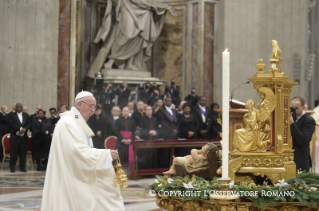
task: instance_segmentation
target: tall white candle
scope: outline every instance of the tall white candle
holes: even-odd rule
[[[222,153],[222,178],[228,178],[228,174],[229,150],[229,93],[230,95],[229,88],[229,68],[230,56],[227,48],[223,53],[223,64],[222,68],[223,74],[222,72],[223,87],[222,85],[223,90],[222,95],[223,93],[222,102],[222,120],[223,118],[222,125],[222,131],[223,135],[222,140],[223,140]]]

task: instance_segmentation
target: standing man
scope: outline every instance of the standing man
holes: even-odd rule
[[[315,125],[315,120],[304,111],[305,107],[305,100],[301,97],[297,96],[297,97],[292,98],[291,104],[295,107],[296,111],[296,119],[293,118],[293,115],[291,115],[290,120],[291,133],[293,140],[293,149],[295,149],[294,154],[294,160],[296,164],[296,168],[299,169],[309,171],[310,167],[312,167],[312,163],[310,155],[310,142],[312,138],[313,132],[314,134],[316,123]]]
[[[111,115],[110,116],[106,116],[106,126],[105,124],[106,130],[106,138],[110,136],[115,136],[116,134],[114,130],[114,126],[117,119],[119,119],[121,112],[121,110],[119,106],[114,106],[111,111]]]
[[[130,102],[131,101],[136,105],[140,97],[139,90],[139,86],[136,86],[135,89],[135,93],[131,94],[130,98]]]
[[[92,93],[86,91],[82,91],[76,95],[74,106],[70,111],[64,112],[56,126],[52,141],[46,177],[43,191],[42,206],[42,211],[49,211],[64,210],[71,211],[106,210],[110,211],[117,210],[124,210],[124,203],[117,183],[116,182],[114,169],[112,165],[113,160],[118,154],[116,150],[100,149],[94,149],[91,138],[94,134],[87,124],[86,121],[94,114],[96,106],[96,101]]]
[[[171,108],[172,102],[172,98],[170,97],[166,97],[165,102],[163,109],[159,110],[157,115],[158,121],[161,126],[161,137],[165,139],[174,139],[178,138],[178,121],[177,114],[176,110],[172,109]],[[170,158],[169,154],[170,152],[168,148],[163,148],[158,150],[159,154],[161,154],[161,158],[160,163],[161,161],[160,167],[168,167]]]
[[[87,122],[90,127],[94,133],[96,135],[92,138],[93,140],[93,144],[95,148],[100,149],[105,149],[104,140],[105,142],[106,134],[106,119],[104,115],[102,113],[102,108],[101,106],[97,106],[95,112],[93,116],[91,116]]]
[[[208,138],[208,133],[207,129],[209,124],[211,113],[210,115],[210,111],[209,107],[206,106],[206,97],[202,96],[201,98],[200,96],[199,104],[193,107],[192,110],[193,113],[197,119],[197,120],[199,124],[199,128],[197,134],[197,138]]]
[[[9,118],[11,131],[10,138],[10,169],[11,173],[15,173],[15,168],[17,156],[19,156],[20,170],[22,172],[26,172],[25,163],[26,163],[27,145],[27,132],[30,128],[30,125],[29,118],[28,114],[22,112],[23,107],[21,103],[17,103],[15,109],[16,112],[12,113]]]
[[[128,88],[128,84],[125,82],[123,82],[123,84],[118,86],[118,88],[116,92],[116,95],[118,95],[118,105],[119,105],[121,109],[126,106],[127,106],[128,100],[130,96],[130,90]]]
[[[180,93],[180,87],[176,85],[176,83],[174,79],[171,80],[170,92],[172,100],[172,103],[176,106],[174,107],[178,107],[178,104],[179,106],[181,100],[179,95]]]
[[[136,126],[141,127],[142,123],[142,120],[145,115],[144,110],[143,112],[144,108],[144,102],[141,100],[139,100],[137,104],[137,108],[136,112],[133,113],[131,117],[133,120],[134,118],[134,120],[136,124]]]
[[[50,114],[51,116],[50,121],[51,119],[51,124],[53,125],[53,129],[54,128],[59,119],[57,115],[57,111],[56,108],[53,107],[49,109]]]
[[[30,124],[31,124],[33,119],[37,118],[37,113],[41,108],[42,110],[42,106],[41,105],[37,105],[35,111],[35,113],[29,116],[30,118]]]
[[[133,101],[129,101],[127,106],[129,109],[129,117],[131,117],[134,112],[134,105]]]
[[[140,138],[144,140],[155,140],[158,134],[158,127],[157,120],[156,118],[152,116],[153,110],[151,106],[146,106],[145,114],[143,118],[142,117],[141,132],[141,136]],[[157,162],[157,149],[146,148],[144,149],[139,149],[138,153],[139,155],[139,161],[138,165],[139,169],[152,168],[156,168],[158,167]]]
[[[105,90],[102,100],[103,104],[103,109],[105,113],[105,114],[110,115],[112,107],[114,106],[114,103],[115,93],[112,87],[112,83],[109,82],[106,87]]]
[[[178,121],[177,114],[175,109],[171,109],[172,102],[172,98],[168,97],[165,100],[165,104],[162,110],[159,110],[158,113],[157,117],[159,122],[160,125],[161,123],[163,133],[162,134],[164,139],[176,139],[178,134]]]
[[[195,88],[192,88],[191,92],[190,94],[186,96],[184,100],[191,106],[193,107],[194,106],[197,104],[200,98],[196,93],[197,92]]]
[[[9,123],[8,114],[7,115],[8,109],[6,105],[2,105],[1,107],[0,114],[0,140],[2,140],[3,136],[8,133],[8,132],[9,126],[8,128]],[[0,145],[0,161],[2,161],[3,157],[3,148],[1,143]]]

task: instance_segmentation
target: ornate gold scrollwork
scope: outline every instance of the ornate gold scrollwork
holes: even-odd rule
[[[284,206],[279,210],[282,211],[299,211],[299,209],[297,207],[293,206]]]

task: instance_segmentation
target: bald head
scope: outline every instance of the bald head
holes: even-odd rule
[[[6,105],[2,105],[1,108],[2,113],[5,113],[5,115],[8,111],[8,107]]]
[[[122,110],[122,116],[124,117],[128,117],[129,115],[129,108],[128,107],[124,107]]]

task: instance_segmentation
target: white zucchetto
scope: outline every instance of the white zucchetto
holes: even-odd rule
[[[85,97],[89,96],[93,96],[94,95],[90,92],[86,91],[82,91],[80,92],[76,95],[75,100],[78,100]]]

